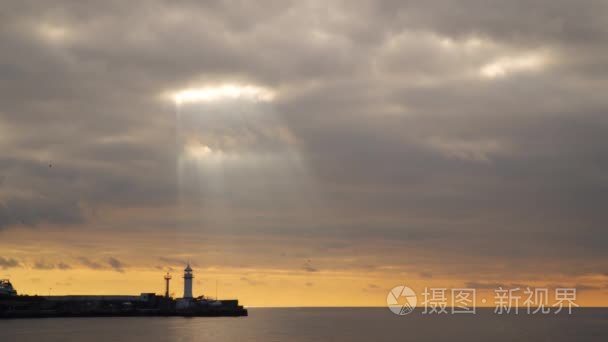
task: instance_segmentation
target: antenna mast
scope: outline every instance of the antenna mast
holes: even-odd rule
[[[168,271],[167,273],[164,277],[166,283],[165,296],[167,298],[169,298],[169,283],[172,278]]]

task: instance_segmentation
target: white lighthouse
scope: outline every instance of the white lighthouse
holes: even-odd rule
[[[184,293],[183,298],[188,299],[189,299],[193,298],[192,289],[192,278],[193,280],[192,269],[189,263],[188,262],[187,266],[184,271]]]

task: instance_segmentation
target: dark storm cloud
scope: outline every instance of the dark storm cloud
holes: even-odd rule
[[[604,136],[608,128],[605,71],[608,48],[605,2],[597,1],[428,1],[264,1],[254,6],[223,1],[197,2],[85,2],[57,1],[52,6],[33,1],[4,1],[0,15],[0,151],[0,228],[21,225],[85,225],[105,217],[103,210],[154,207],[164,214],[153,222],[139,221],[137,228],[165,229],[201,227],[218,234],[261,234],[318,238],[332,236],[345,243],[379,237],[398,241],[411,248],[438,248],[438,253],[470,253],[506,259],[539,256],[606,259],[608,217],[602,205],[608,198],[608,148]],[[279,96],[269,105],[184,106],[182,128],[176,123],[174,105],[159,96],[166,91],[215,82],[253,83],[274,89]],[[176,169],[187,143],[224,158],[222,167],[185,161]],[[177,202],[195,208],[200,217],[174,218]],[[504,63],[503,77],[485,78],[482,68]],[[85,258],[79,261],[91,269],[104,267]],[[537,69],[528,66],[536,59],[543,61]],[[172,266],[184,261],[160,260]],[[317,270],[307,263],[303,269]]]

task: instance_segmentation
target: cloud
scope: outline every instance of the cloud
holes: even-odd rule
[[[156,267],[157,269],[166,271],[170,273],[174,271],[175,270],[174,268],[169,266],[165,266],[157,265]]]
[[[547,284],[546,287],[552,289],[556,289],[563,288],[567,289],[574,288],[579,292],[595,291],[603,289],[602,288],[602,286],[579,283],[575,284],[568,284],[570,285],[559,283],[553,283],[551,284]]]
[[[77,203],[66,201],[60,198],[56,199],[46,198],[10,198],[2,202],[0,199],[0,228],[15,225],[35,226],[42,223],[65,224],[75,224],[83,222],[80,209]]]
[[[6,269],[18,267],[20,266],[20,263],[16,260],[12,258],[8,258],[0,257],[0,266],[2,269]]]
[[[601,290],[602,288],[601,286],[597,286],[585,284],[577,284],[573,287],[576,288],[578,292],[583,291],[592,291]]]
[[[247,283],[248,285],[253,286],[257,286],[265,284],[266,283],[256,280],[254,280],[248,277],[240,277],[240,280]]]
[[[304,265],[303,268],[306,272],[317,272],[318,270],[318,269],[310,265]]]
[[[317,268],[312,265],[312,261],[309,259],[307,259],[305,263],[302,267],[303,270],[307,272],[317,272],[318,270]]]
[[[373,284],[371,283],[362,289],[365,292],[376,292],[382,288],[376,284]]]
[[[111,268],[118,272],[124,272],[124,267],[125,267],[124,263],[113,257],[110,257],[108,260],[108,264],[109,264]]]
[[[61,262],[56,265],[58,269],[63,270],[71,269],[71,266],[70,265],[63,262]]]
[[[159,257],[159,260],[169,265],[178,266],[182,266],[186,265],[187,262],[186,259],[177,258],[169,257]],[[194,263],[190,265],[195,265]]]
[[[69,264],[62,262],[57,263],[57,264],[52,263],[48,263],[43,260],[39,260],[34,263],[33,268],[39,270],[54,270],[52,269],[67,270],[72,268]]]
[[[578,292],[588,291],[592,291],[601,290],[601,286],[598,286],[586,284],[577,284],[568,286],[563,284],[546,284],[542,286],[533,286],[525,284],[519,283],[491,283],[471,281],[466,283],[465,286],[467,288],[471,288],[479,290],[495,290],[500,288],[505,289],[513,289],[518,288],[523,291],[528,288],[532,289],[537,288],[546,288],[550,289],[563,288],[576,288]]]
[[[433,274],[429,272],[419,272],[419,275],[420,277],[428,279],[433,278]]]
[[[520,288],[518,289],[535,288],[528,285],[515,283],[483,282],[471,281],[465,283],[465,288],[471,288],[481,290],[495,290],[500,288],[505,289],[511,289]]]
[[[608,167],[606,81],[606,7],[599,1],[516,0],[500,3],[477,0],[439,1],[361,1],[350,2],[312,1],[267,3],[263,6],[235,6],[227,1],[134,4],[123,2],[75,3],[61,0],[51,7],[28,1],[5,1],[11,15],[1,21],[0,92],[0,229],[39,229],[41,236],[52,226],[68,230],[103,230],[119,240],[123,231],[140,231],[143,244],[156,232],[175,231],[179,236],[202,235],[218,238],[273,236],[294,242],[311,241],[315,251],[359,265],[381,266],[394,243],[403,247],[393,257],[420,255],[432,250],[436,258],[472,255],[491,264],[514,264],[516,260],[543,257],[557,264],[586,265],[580,272],[606,272],[608,214],[602,205],[608,198],[605,171]],[[221,93],[226,102],[183,103],[178,109],[164,94],[185,89],[205,89],[208,94]],[[273,93],[272,101],[242,102],[221,84],[244,84]],[[375,245],[360,258],[347,247],[373,240]],[[80,257],[79,262],[89,268],[118,267]],[[292,260],[291,268],[315,273],[317,266]],[[166,265],[183,265],[183,258],[159,258]]]
[[[124,272],[124,268],[127,266],[123,262],[118,259],[114,257],[108,257],[105,264],[95,261],[91,260],[86,257],[82,256],[78,258],[80,264],[90,269],[97,270],[105,269],[109,268],[120,273]],[[66,264],[61,263],[57,265],[57,268],[66,269],[70,268],[70,266]]]
[[[96,262],[92,261],[86,257],[79,257],[78,259],[82,265],[88,268],[96,270],[101,269],[104,267],[100,264]]]
[[[46,263],[43,261],[36,261],[34,264],[33,268],[35,269],[42,270],[48,270],[55,269],[55,265]]]

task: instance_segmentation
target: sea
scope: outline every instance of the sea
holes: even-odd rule
[[[249,308],[249,317],[219,318],[142,317],[126,318],[60,318],[0,320],[0,341],[26,342],[31,341],[105,341],[119,342],[135,341],[296,341],[440,341],[495,342],[538,341],[608,341],[608,308],[577,308],[570,314],[527,315],[521,314],[495,315],[492,309],[477,309],[477,314],[424,315],[418,310],[403,316],[395,315],[386,308]]]

